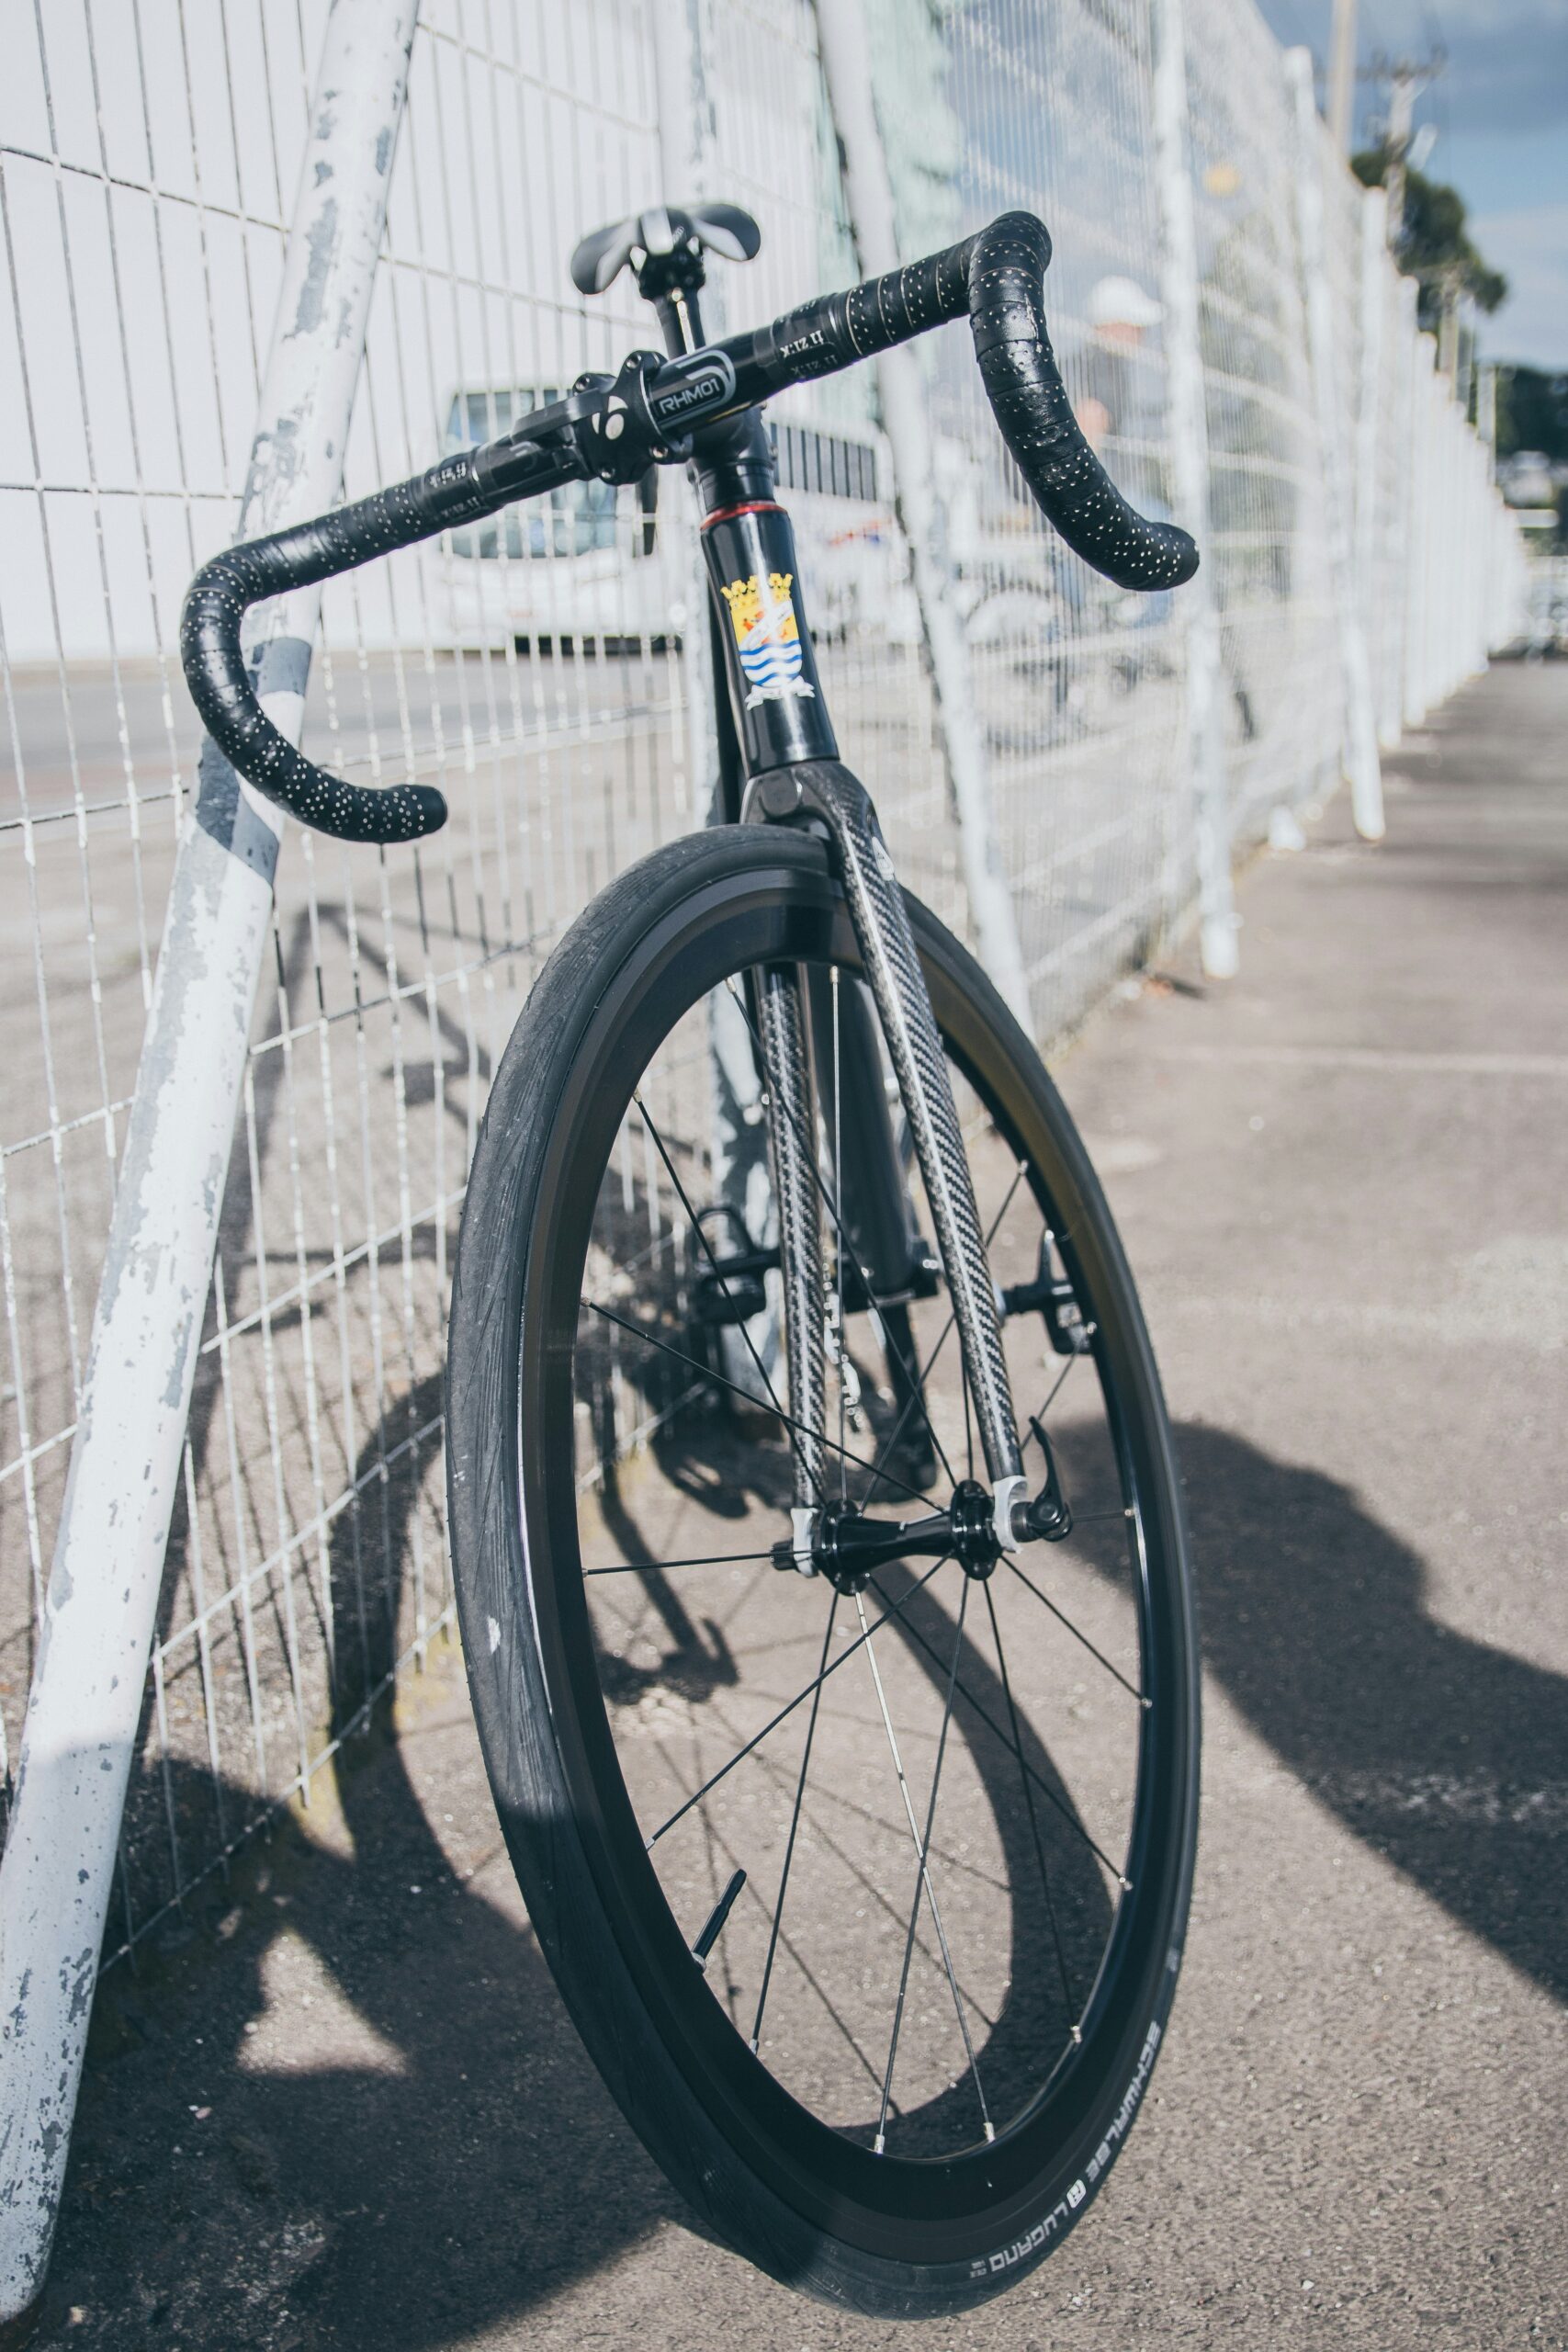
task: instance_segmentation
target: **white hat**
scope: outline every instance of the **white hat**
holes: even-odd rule
[[[1156,325],[1163,316],[1162,306],[1135,282],[1127,277],[1111,276],[1098,281],[1089,298],[1088,315],[1091,324],[1100,327],[1119,323],[1142,328]]]

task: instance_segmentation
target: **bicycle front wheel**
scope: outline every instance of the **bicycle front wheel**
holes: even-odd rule
[[[449,1505],[464,1642],[487,1769],[529,1915],[581,2036],[635,2129],[707,2224],[773,2275],[860,2311],[907,2317],[963,2308],[1024,2277],[1083,2215],[1124,2141],[1165,2031],[1185,1928],[1198,1818],[1198,1669],[1183,1520],[1166,1413],[1134,1287],[1092,1169],[1036,1054],[964,948],[918,902],[909,910],[959,1105],[993,1276],[1008,1305],[1002,1335],[1033,1478],[1054,1461],[1073,1531],[973,1574],[954,1559],[892,1558],[843,1588],[792,1566],[790,1506],[800,1436],[776,1334],[778,1278],[749,974],[797,965],[811,1005],[829,1305],[824,1500],[902,1521],[944,1506],[976,1464],[963,1371],[890,1073],[876,1067],[912,1238],[902,1293],[864,1266],[852,1210],[887,1180],[853,1158],[877,1126],[845,1105],[847,1004],[861,967],[823,845],[794,832],[728,827],[659,853],[613,884],[575,925],[541,977],[499,1067],[470,1181],[455,1283],[449,1361]]]

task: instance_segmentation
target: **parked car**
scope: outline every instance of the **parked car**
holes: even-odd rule
[[[631,489],[585,481],[448,536],[446,543],[448,641],[461,649],[517,647],[546,651],[586,645],[605,651],[678,642],[687,624],[692,576],[689,548],[658,529],[659,480],[656,469]],[[878,450],[872,441],[792,422],[770,423],[781,489],[788,492],[813,595],[813,619],[818,634],[831,638],[888,610],[902,567],[891,510],[878,500]],[[454,390],[448,407],[444,454],[495,438],[534,410],[560,397],[556,387],[468,387]]]

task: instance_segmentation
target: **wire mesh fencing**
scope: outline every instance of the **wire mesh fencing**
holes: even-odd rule
[[[454,813],[435,842],[378,855],[290,833],[231,1170],[108,1948],[127,1950],[318,1771],[397,1672],[452,1624],[439,1480],[444,1308],[456,1223],[490,1074],[543,957],[608,876],[706,818],[713,782],[702,611],[686,485],[667,471],[650,495],[583,484],[328,586],[307,746],[356,781],[438,780]],[[9,1781],[78,1412],[91,1317],[175,844],[194,790],[198,734],[175,654],[178,604],[191,571],[228,537],[243,484],[326,9],[323,0],[245,0],[220,10],[167,0],[52,0],[13,41],[0,107],[6,333],[0,336],[0,674],[6,713],[0,851],[14,915],[1,947],[0,1257],[6,1329],[0,1417],[0,1769]],[[1185,62],[1210,485],[1206,556],[1218,583],[1230,831],[1235,852],[1337,781],[1345,712],[1325,490],[1335,469],[1351,515],[1359,607],[1383,740],[1419,719],[1511,632],[1519,573],[1513,529],[1355,188],[1330,153],[1300,151],[1280,53],[1248,0],[1217,0],[1189,17]],[[651,335],[628,280],[585,304],[566,273],[579,234],[662,195],[724,194],[757,213],[763,254],[712,289],[710,332],[762,319],[858,270],[809,1],[429,0],[418,37],[344,475],[349,497],[485,437]],[[921,353],[952,582],[986,733],[987,778],[1041,1036],[1055,1036],[1188,916],[1198,887],[1180,600],[1108,591],[1049,537],[1004,456],[958,326]],[[1010,207],[1040,211],[1056,241],[1047,306],[1079,419],[1130,496],[1159,514],[1174,494],[1151,107],[1156,20],[1144,0],[1001,0],[984,7],[879,0],[869,12],[877,102],[903,251],[919,254]],[[960,842],[887,442],[866,370],[778,401],[774,438],[841,746],[875,795],[902,874],[960,932],[968,926]],[[1314,403],[1297,201],[1303,170],[1321,184],[1334,321],[1334,430]]]

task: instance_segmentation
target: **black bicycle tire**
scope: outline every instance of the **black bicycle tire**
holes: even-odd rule
[[[914,899],[908,904],[949,1046],[1009,1070],[1047,1148],[1080,1246],[1092,1260],[1101,1345],[1118,1354],[1118,1381],[1140,1401],[1134,1443],[1140,1509],[1156,1515],[1170,1663],[1159,1710],[1165,1783],[1157,1885],[1119,2015],[1052,2162],[955,2223],[935,2212],[919,2223],[920,2259],[842,2198],[794,2178],[790,2196],[738,2154],[752,2128],[704,2076],[699,2095],[657,1970],[646,1965],[624,1901],[606,1898],[608,1831],[585,1798],[581,1725],[553,1630],[558,1597],[542,1566],[545,1470],[523,1476],[528,1331],[549,1272],[550,1208],[569,1173],[571,1137],[610,1038],[693,940],[741,924],[750,951],[845,953],[848,922],[821,844],[800,833],[729,826],[670,845],[611,883],[568,933],[542,974],[498,1067],[470,1179],[454,1281],[447,1382],[448,1489],[455,1576],[470,1685],[491,1788],[531,1921],[579,2031],[626,2118],[705,2224],[770,2274],[829,2301],[883,2316],[930,2316],[974,2305],[1028,2274],[1089,2209],[1144,2097],[1174,1995],[1195,1861],[1198,1797],[1198,1646],[1179,1485],[1156,1371],[1127,1267],[1092,1169],[1037,1056],[967,951]]]

